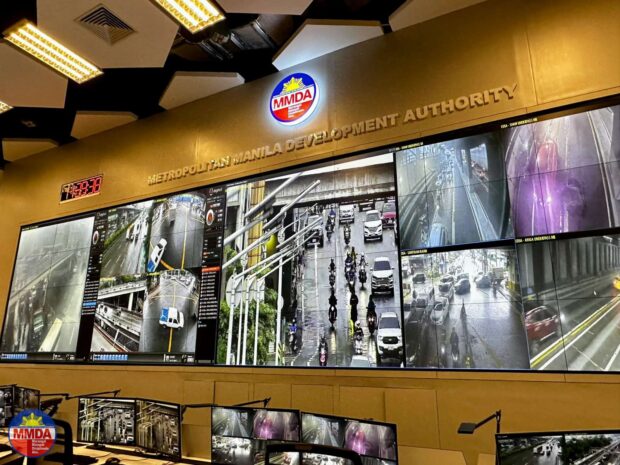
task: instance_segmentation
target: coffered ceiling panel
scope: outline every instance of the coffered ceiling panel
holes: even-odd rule
[[[390,16],[389,21],[390,25],[393,30],[397,30],[417,24],[476,4],[487,0],[408,0]]]
[[[219,0],[219,5],[223,8],[225,12],[232,13],[254,13],[269,14],[292,15],[301,15],[308,7],[312,2],[312,0]]]
[[[220,92],[233,87],[243,84],[244,80],[238,73],[221,73],[199,72],[176,72],[158,104],[165,109],[170,109]]]
[[[58,144],[54,141],[41,139],[2,139],[2,147],[5,160],[11,162],[24,158],[37,153],[57,147]]]
[[[379,22],[375,21],[347,21],[307,20],[297,32],[279,51],[273,61],[274,66],[280,70],[285,69],[355,44],[383,35],[383,31]]]
[[[0,100],[14,107],[29,107],[64,108],[67,89],[67,79],[6,44],[0,44]]]
[[[137,120],[137,116],[129,112],[95,112],[79,111],[76,115],[71,133],[72,137],[79,139],[117,127]]]

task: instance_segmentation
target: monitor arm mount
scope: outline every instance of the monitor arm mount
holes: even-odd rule
[[[230,407],[243,407],[259,403],[263,403],[263,408],[266,408],[270,401],[271,401],[271,397],[268,398],[250,401],[232,405],[233,406],[225,406],[213,403],[209,403],[191,404],[182,405],[181,410],[181,415],[183,416],[187,409],[202,408]]]

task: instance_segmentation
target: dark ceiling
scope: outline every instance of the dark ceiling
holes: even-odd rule
[[[225,13],[226,19],[194,35],[180,27],[163,68],[126,68],[104,69],[104,75],[80,85],[69,80],[64,109],[17,107],[0,115],[0,138],[39,139],[51,139],[62,145],[72,141],[71,132],[76,111],[129,111],[142,118],[164,110],[158,103],[174,73],[178,71],[216,71],[238,72],[247,82],[277,72],[271,61],[279,49],[307,19],[360,20],[374,20],[380,22],[385,33],[391,32],[387,18],[406,0],[314,0],[301,16]],[[36,0],[1,0],[0,5],[0,31],[4,31],[18,21],[25,18],[37,23]],[[0,169],[5,165],[0,143]]]

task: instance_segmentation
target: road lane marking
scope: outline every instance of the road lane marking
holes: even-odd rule
[[[605,308],[608,304],[602,307],[564,336],[559,339],[547,349],[532,360],[530,364],[532,367],[536,367],[540,363],[542,358],[554,350],[559,346],[562,346],[566,339],[574,337],[567,345],[564,345],[564,350],[558,350],[557,352],[552,358],[539,368],[539,370],[543,370],[570,348],[587,333],[586,328],[591,328],[597,324],[602,319],[613,309],[617,306],[620,301],[617,300],[607,308]],[[595,318],[597,318],[594,321],[590,321]]]
[[[170,331],[169,336],[169,338],[168,351],[166,352],[170,353],[171,351],[172,342],[173,330],[171,327],[169,330]]]
[[[607,364],[604,369],[604,371],[610,371],[612,364],[613,364],[620,353],[620,344],[619,344],[611,358]]]

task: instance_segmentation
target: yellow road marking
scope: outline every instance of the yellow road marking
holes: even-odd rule
[[[172,342],[173,330],[171,327],[169,330],[170,331],[169,336],[168,353],[172,352],[171,351]]]
[[[185,256],[186,252],[187,229],[187,228],[189,212],[190,208],[188,207],[186,210],[185,226],[184,235],[183,249],[182,256],[181,269],[184,269]]]
[[[544,359],[557,349],[559,348],[564,349],[564,345],[569,342],[582,332],[591,322],[603,313],[605,313],[610,307],[618,302],[617,298],[612,300],[596,311],[567,334],[556,341],[546,349],[537,355],[530,363],[531,367],[534,368],[543,363]]]

